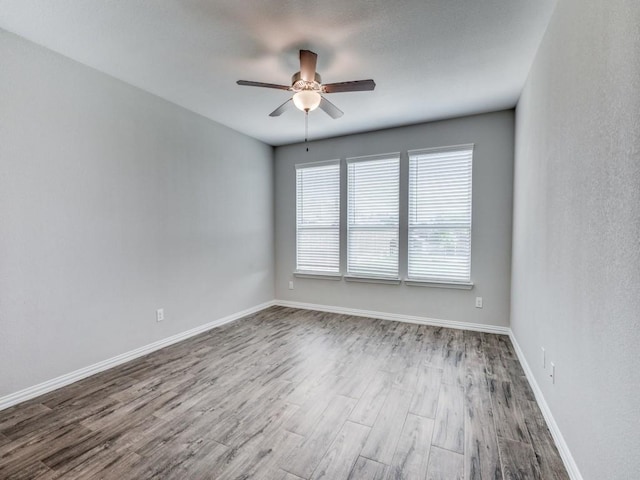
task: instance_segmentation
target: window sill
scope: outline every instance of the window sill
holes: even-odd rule
[[[404,284],[408,286],[428,287],[439,288],[460,289],[465,290],[469,290],[473,289],[474,285],[472,282],[465,283],[459,282],[435,281],[418,280],[405,279]]]
[[[344,278],[347,281],[352,282],[371,283],[384,284],[399,285],[402,281],[398,278],[371,277],[349,276],[345,275]]]
[[[298,278],[317,279],[338,281],[342,279],[342,274],[338,273],[331,273],[311,272],[297,271],[292,274]]]

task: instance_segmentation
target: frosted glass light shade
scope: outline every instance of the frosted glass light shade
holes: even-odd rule
[[[321,101],[321,97],[319,93],[315,91],[309,90],[304,90],[299,92],[298,92],[293,95],[293,102],[297,108],[303,111],[312,111],[318,107]]]

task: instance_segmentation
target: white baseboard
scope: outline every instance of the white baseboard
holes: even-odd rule
[[[199,334],[275,305],[275,301],[269,301],[194,328],[177,334],[125,353],[55,378],[8,395],[0,397],[0,410],[4,409],[33,398],[70,384],[95,374],[114,367]]]
[[[275,300],[275,305],[286,307],[320,311],[386,320],[450,328],[483,332],[496,334],[509,335],[510,331],[509,327],[487,325],[423,317],[356,309],[291,301]]]
[[[512,331],[510,331],[509,335],[519,360],[525,372],[527,378],[534,392],[535,397],[546,421],[548,427],[552,435],[571,480],[584,480],[564,438],[553,416],[544,396],[522,351]]]

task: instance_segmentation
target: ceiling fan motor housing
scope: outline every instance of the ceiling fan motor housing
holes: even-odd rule
[[[292,76],[291,85],[291,90],[295,92],[306,90],[310,90],[314,91],[321,92],[321,87],[322,83],[321,76],[317,73],[315,73],[313,82],[303,80],[301,76],[301,72],[297,72]]]

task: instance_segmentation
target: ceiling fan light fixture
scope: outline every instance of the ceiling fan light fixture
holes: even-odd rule
[[[317,91],[309,90],[303,90],[298,92],[293,95],[293,101],[296,107],[302,111],[309,112],[315,110],[319,105],[321,101],[321,95]]]

